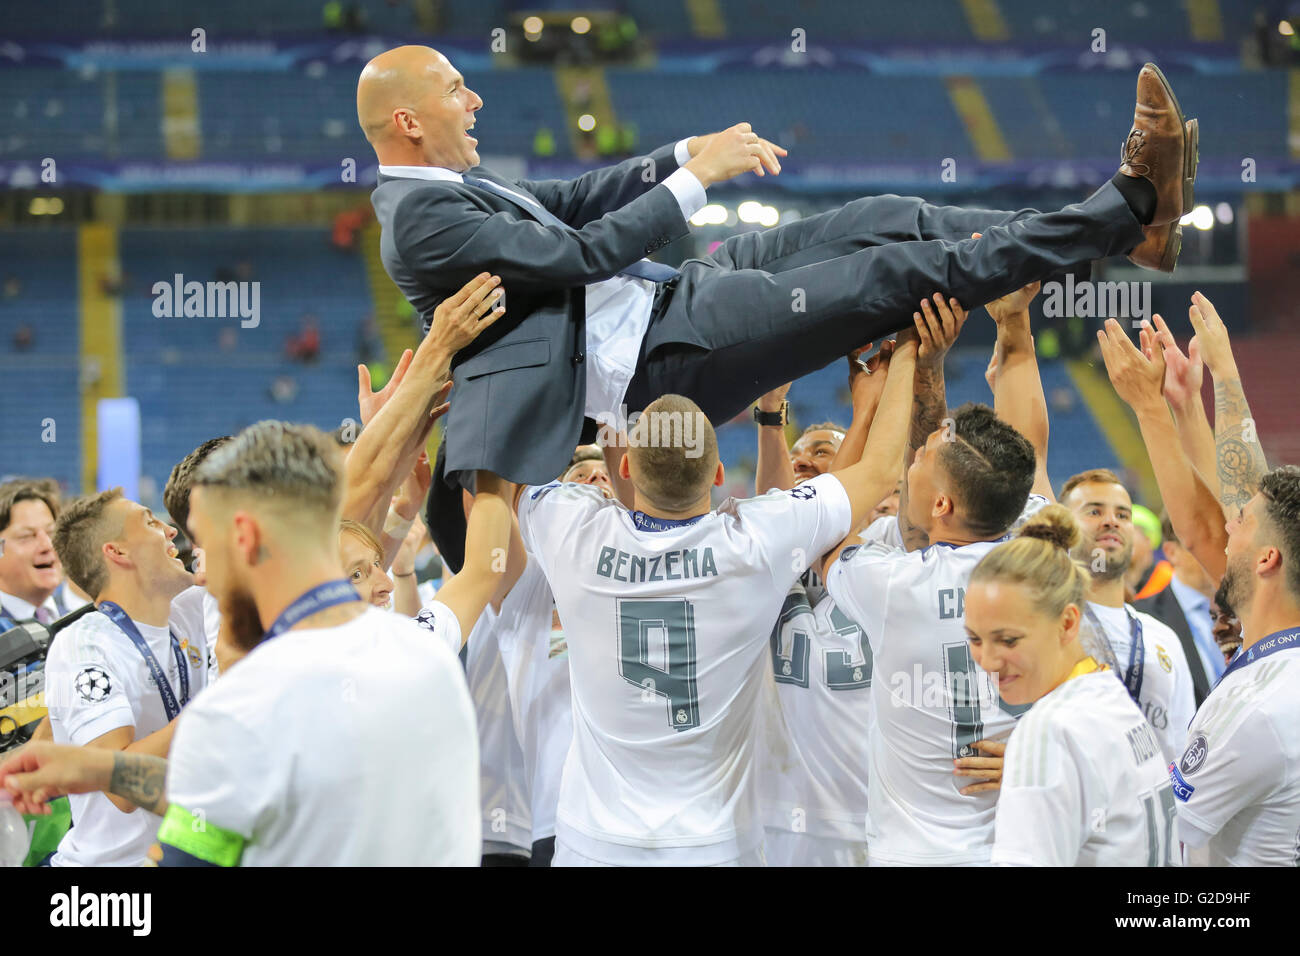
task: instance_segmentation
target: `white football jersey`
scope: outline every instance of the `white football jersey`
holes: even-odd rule
[[[446,645],[453,653],[459,654],[462,643],[462,635],[459,620],[450,607],[435,599],[425,603],[414,619],[416,623],[434,635],[435,639]]]
[[[354,619],[333,628],[291,630],[261,643],[185,712],[179,721],[167,765],[168,816],[191,814],[227,832],[242,844],[241,866],[479,865],[480,857],[477,738],[469,693],[457,656],[408,619],[372,607]]]
[[[897,520],[890,515],[875,522],[877,542],[847,549],[829,571],[826,589],[844,614],[864,630],[874,656],[871,703],[874,731],[869,741],[868,840],[872,864],[951,865],[987,862],[992,844],[996,791],[966,796],[958,791],[975,781],[954,775],[953,759],[978,755],[970,745],[981,739],[1006,739],[1023,710],[1003,703],[991,678],[972,660],[964,625],[964,592],[972,569],[1000,540],[957,547],[941,543],[907,553],[879,533]],[[1031,494],[1017,525],[1043,506],[1047,499]]]
[[[220,615],[217,600],[204,587],[196,585],[185,590],[173,600],[171,620],[183,642],[187,641],[187,635],[200,632],[206,637],[206,654],[209,685],[218,678],[216,646],[219,635]]]
[[[1066,680],[1035,703],[1020,720],[1008,743],[997,807],[992,863],[998,865],[1046,866],[1175,866],[1179,850],[1173,794],[1159,740],[1113,672],[1096,670]]]
[[[506,673],[497,639],[497,613],[490,604],[483,611],[471,632],[465,647],[465,671],[477,719],[480,763],[482,835],[485,853],[529,854],[532,846],[529,792],[523,754],[516,732]]]
[[[770,632],[786,594],[801,572],[842,539],[849,529],[852,508],[842,485],[833,475],[824,475],[786,491],[725,503],[716,511],[681,523],[639,518],[589,486],[553,484],[523,491],[518,515],[525,542],[550,582],[568,641],[573,708],[573,743],[564,767],[557,817],[557,842],[590,859],[611,863],[716,864],[744,857],[758,850],[763,836],[755,777],[755,745],[768,663]]]
[[[804,586],[796,583],[787,596],[770,640],[774,698],[769,700],[763,750],[762,797],[765,828],[860,843],[866,840],[868,774],[868,742],[872,727],[870,700],[873,669],[871,646],[859,627],[848,619],[829,596],[811,606]],[[803,865],[796,855],[789,865]]]
[[[1208,846],[1210,866],[1300,866],[1300,697],[1300,648],[1291,637],[1290,647],[1237,667],[1223,677],[1195,715],[1182,756],[1169,770],[1175,792],[1183,842],[1193,847]],[[1255,645],[1256,653],[1268,650],[1270,641],[1293,632],[1267,636]]]
[[[1196,710],[1190,670],[1179,638],[1168,626],[1154,618],[1127,605],[1122,608],[1107,607],[1090,601],[1088,607],[1102,625],[1116,657],[1120,677],[1127,671],[1133,646],[1131,612],[1141,626],[1143,650],[1142,679],[1138,697],[1138,705],[1161,740],[1166,765],[1181,752],[1186,740],[1187,728]]]
[[[572,740],[571,704],[567,643],[563,630],[553,630],[554,602],[550,588],[535,558],[530,558],[525,570],[502,603],[495,631],[507,679],[516,735],[521,747],[530,803],[533,842],[555,836],[555,816],[564,761]]]
[[[61,631],[51,643],[45,669],[45,700],[55,743],[81,746],[117,728],[132,727],[136,741],[163,728],[169,723],[162,697],[141,653],[121,629],[102,612],[92,611]],[[160,821],[157,816],[141,809],[128,814],[118,809],[102,792],[69,796],[73,827],[64,837],[50,864],[57,866],[111,866],[144,865]],[[181,643],[187,664],[191,702],[215,674],[215,655],[208,647],[197,603],[181,601],[172,605],[171,626]],[[181,702],[182,686],[168,628],[136,624],[177,697]]]

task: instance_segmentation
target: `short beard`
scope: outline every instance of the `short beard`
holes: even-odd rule
[[[250,592],[233,589],[219,603],[224,628],[233,645],[245,654],[254,649],[264,639],[265,631],[258,610]]]
[[[1248,608],[1253,598],[1256,585],[1255,577],[1250,571],[1248,559],[1233,559],[1228,562],[1224,575],[1223,584],[1225,597],[1235,617],[1240,621],[1242,612]]]
[[[1109,582],[1123,577],[1128,573],[1132,560],[1132,549],[1131,545],[1120,554],[1114,557],[1103,551],[1105,559],[1105,566],[1101,571],[1094,568],[1094,553],[1097,548],[1095,539],[1085,543],[1086,547],[1080,546],[1072,556],[1087,567],[1094,581],[1101,582]]]

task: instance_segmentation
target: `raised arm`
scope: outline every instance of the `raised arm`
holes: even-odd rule
[[[852,512],[849,537],[827,555],[820,569],[824,580],[826,570],[844,548],[856,540],[856,532],[877,503],[893,489],[898,479],[898,465],[906,440],[905,425],[911,410],[914,377],[917,367],[918,338],[914,331],[906,330],[898,336],[897,343],[890,360],[881,398],[860,462],[834,473],[844,487],[850,499]]]
[[[1186,355],[1182,352],[1166,322],[1160,315],[1154,315],[1156,337],[1162,348],[1166,364],[1164,395],[1172,411],[1184,452],[1194,468],[1217,497],[1219,492],[1214,433],[1207,416],[1201,393],[1204,366],[1197,336],[1191,338]]]
[[[507,560],[510,552],[513,520],[513,505],[516,494],[515,486],[486,471],[476,473],[476,492],[468,522],[464,567],[437,592],[437,600],[448,606],[458,617],[463,641],[473,628],[483,610],[498,592],[506,590],[515,582],[504,579],[508,573],[517,578],[523,567]]]
[[[758,424],[757,461],[755,472],[755,495],[762,495],[773,489],[788,490],[794,487],[796,480],[785,435],[785,425],[766,425]],[[759,412],[780,413],[792,383],[786,383],[760,397],[756,403]]]
[[[1227,517],[1235,517],[1256,492],[1260,479],[1267,470],[1267,464],[1232,351],[1227,331],[1217,311],[1207,298],[1198,292],[1193,295],[1189,315],[1214,382],[1215,406],[1214,430],[1219,488],[1218,496]]]
[[[341,516],[360,521],[377,534],[382,532],[382,524],[393,494],[412,471],[435,421],[448,407],[443,401],[450,386],[448,376],[453,356],[499,319],[505,308],[496,304],[500,278],[482,273],[437,307],[430,331],[421,342],[400,385],[365,428],[347,458],[345,468],[346,485]]]
[[[849,354],[849,388],[852,407],[852,420],[829,468],[829,472],[837,472],[853,465],[862,459],[871,427],[879,406],[890,360],[896,344],[894,340],[887,340],[878,352],[864,363],[860,356],[871,348],[871,343]]]
[[[1140,336],[1142,349],[1135,347],[1117,321],[1111,318],[1097,334],[1108,375],[1119,396],[1134,410],[1164,504],[1180,542],[1191,551],[1211,576],[1218,578],[1224,571],[1226,539],[1222,512],[1212,492],[1184,455],[1178,433],[1162,393],[1166,361],[1153,333],[1144,328]]]
[[[1030,327],[1029,305],[1040,289],[1040,282],[1035,282],[985,306],[997,325],[996,363],[993,385],[995,413],[1029,440],[1034,449],[1037,462],[1033,492],[1055,502],[1047,467],[1049,428],[1048,410]]]
[[[947,416],[946,393],[943,363],[967,316],[955,299],[947,299],[936,292],[933,307],[929,299],[921,301],[921,310],[912,316],[920,339],[915,366],[914,392],[909,434],[901,470],[905,471],[919,448],[923,446],[931,433],[940,427]],[[928,536],[924,530],[916,527],[906,518],[908,499],[907,483],[903,482],[898,512],[899,528],[906,550],[912,551],[929,545]]]

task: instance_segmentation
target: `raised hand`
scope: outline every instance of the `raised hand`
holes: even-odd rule
[[[762,138],[753,132],[750,123],[739,123],[723,131],[692,139],[688,146],[693,155],[683,168],[689,169],[706,188],[715,183],[725,181],[746,172],[754,172],[760,176],[766,175],[765,169],[779,175],[780,167],[777,157],[788,155],[785,149]]]
[[[919,339],[917,364],[940,365],[944,357],[955,341],[967,317],[966,313],[954,298],[945,299],[941,294],[934,293],[932,307],[930,299],[921,300],[921,312],[913,312],[914,325]]]
[[[1204,367],[1201,356],[1199,339],[1195,336],[1190,340],[1187,355],[1182,352],[1167,324],[1160,315],[1153,315],[1156,340],[1162,348],[1166,365],[1164,384],[1164,395],[1174,408],[1184,408],[1194,401],[1200,401]]]
[[[413,352],[407,348],[401,357],[387,383],[379,393],[372,392],[372,381],[368,367],[364,364],[358,365],[358,402],[361,420],[363,426],[369,423],[394,393],[404,378],[413,358]]]
[[[1165,375],[1165,359],[1161,348],[1149,326],[1144,325],[1140,332],[1140,349],[1134,345],[1116,319],[1107,319],[1104,328],[1097,333],[1102,355],[1110,380],[1121,398],[1134,409],[1153,402],[1163,402],[1162,391]]]
[[[505,306],[498,303],[506,290],[499,288],[501,281],[499,276],[481,273],[437,306],[426,341],[443,346],[453,355],[473,342],[477,336],[490,327],[505,313]]]
[[[1017,290],[987,304],[986,308],[990,315],[999,326],[1006,320],[1024,313],[1041,288],[1041,281],[1035,281]]]
[[[860,357],[872,348],[872,342],[850,353],[848,357],[849,371],[848,382],[852,405],[855,411],[874,407],[883,391],[888,369],[896,344],[894,340],[886,340],[876,354],[872,355],[864,362]]]
[[[756,403],[760,411],[767,412],[779,412],[784,401],[785,401],[792,383],[786,383],[777,387],[760,397]]]
[[[1237,369],[1226,327],[1212,303],[1198,291],[1192,295],[1192,304],[1189,308],[1189,317],[1199,343],[1202,356],[1212,375],[1217,379],[1237,376]]]

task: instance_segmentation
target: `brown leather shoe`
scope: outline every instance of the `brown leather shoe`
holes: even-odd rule
[[[1144,239],[1128,256],[1129,261],[1145,269],[1170,273],[1174,271],[1181,246],[1182,227],[1177,220],[1157,226],[1143,226]]]
[[[1181,246],[1182,227],[1178,220],[1169,223],[1143,227],[1144,239],[1128,256],[1129,260],[1142,268],[1170,273],[1174,271]],[[1190,158],[1190,177],[1194,180],[1198,155],[1198,121],[1194,119],[1186,121],[1184,128],[1188,152]],[[1187,203],[1190,210],[1191,201],[1189,196]]]
[[[1191,209],[1196,161],[1196,146],[1187,142],[1187,127],[1177,100],[1163,73],[1152,63],[1146,63],[1139,74],[1133,126],[1122,148],[1120,173],[1130,176],[1147,178],[1156,189],[1157,201],[1151,226],[1174,222]]]

